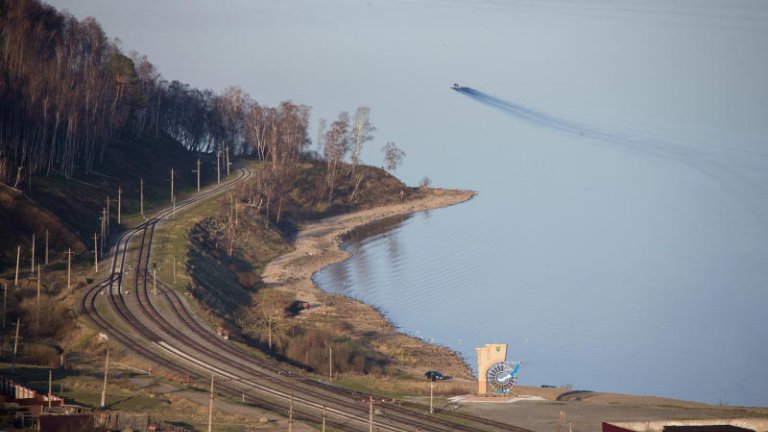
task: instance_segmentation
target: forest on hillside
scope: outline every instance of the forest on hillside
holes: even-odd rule
[[[112,139],[167,134],[191,151],[236,156],[251,156],[271,162],[273,184],[286,175],[286,168],[301,158],[324,159],[327,163],[328,197],[332,198],[337,167],[349,153],[353,167],[358,163],[362,145],[371,139],[374,129],[369,120],[369,109],[361,106],[353,116],[343,110],[327,128],[324,120],[319,120],[317,152],[311,152],[309,135],[310,107],[286,100],[275,107],[262,106],[239,87],[231,86],[220,93],[199,89],[178,81],[167,81],[146,57],[135,52],[126,55],[93,18],[77,19],[37,0],[0,0],[0,183],[23,189],[25,179],[32,175],[61,175],[66,177],[93,170],[103,159]],[[392,142],[383,148],[388,168],[394,169],[404,154]]]

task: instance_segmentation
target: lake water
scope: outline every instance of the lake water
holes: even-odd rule
[[[412,185],[428,175],[436,186],[474,189],[480,194],[469,203],[413,216],[387,231],[347,243],[354,257],[315,275],[322,289],[341,292],[381,307],[404,331],[459,350],[474,365],[474,348],[490,342],[509,342],[511,359],[525,361],[520,377],[522,384],[572,384],[574,388],[659,395],[710,402],[768,406],[768,62],[768,3],[761,0],[615,0],[420,0],[164,1],[104,2],[100,0],[54,0],[78,16],[94,15],[124,46],[147,54],[167,77],[218,90],[237,83],[261,103],[272,104],[287,98],[313,106],[313,120],[370,105],[377,138],[362,154],[365,162],[381,165],[380,146],[393,140],[408,153],[397,174]],[[449,87],[457,81],[465,87],[456,92]]]

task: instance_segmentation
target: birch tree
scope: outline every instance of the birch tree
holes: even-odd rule
[[[381,149],[384,154],[385,162],[387,171],[391,173],[398,167],[406,155],[404,151],[398,148],[394,142],[387,142]]]
[[[356,166],[360,163],[360,156],[364,143],[373,139],[373,133],[376,129],[370,122],[370,108],[366,107],[359,107],[355,114],[354,124],[352,127],[351,138],[352,144],[351,155],[352,169],[353,175]]]
[[[329,191],[328,196],[329,202],[332,202],[339,162],[341,162],[349,150],[349,131],[350,117],[348,112],[342,111],[339,115],[338,119],[333,122],[325,135],[325,155],[327,167],[327,183]]]

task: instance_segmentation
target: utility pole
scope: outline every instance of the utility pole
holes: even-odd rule
[[[46,266],[49,264],[49,231],[50,230],[46,229],[45,252],[45,262],[44,262]]]
[[[322,415],[322,427],[321,432],[325,432],[326,430],[326,408],[327,407],[323,406]]]
[[[36,242],[35,233],[32,233],[32,237],[31,258],[31,274],[34,275],[35,271],[35,244]]]
[[[18,348],[19,331],[20,327],[20,318],[17,318],[16,328],[14,341],[14,345],[12,363],[12,373],[15,373],[16,361],[16,359]]]
[[[333,372],[332,361],[333,349],[332,345],[329,345],[329,381],[332,381],[333,379]]]
[[[176,283],[176,257],[175,252],[174,250],[173,261],[173,280],[174,286]]]
[[[121,199],[122,191],[121,187],[118,187],[118,220],[117,222],[119,226],[121,223]]]
[[[208,431],[208,432],[212,432],[212,416],[213,412],[214,390],[214,373],[212,373],[211,376],[210,395],[209,408]]]
[[[220,183],[220,167],[221,151],[218,151],[217,154],[217,183]]]
[[[103,210],[103,216],[102,218],[103,222],[103,226],[102,233],[100,241],[100,252],[102,256],[103,254],[105,241],[107,240],[108,236],[108,212],[106,208],[106,206]]]
[[[197,175],[197,192],[200,192],[200,178],[201,170],[200,172],[201,161],[199,157],[197,160],[197,171],[196,169]]]
[[[95,273],[98,273],[98,238],[96,233],[94,233],[94,257]]]
[[[4,293],[3,300],[3,307],[2,326],[4,330],[6,327],[6,320],[7,300],[7,288],[8,290],[7,284],[4,283],[3,286]]]
[[[68,248],[67,257],[67,289],[69,290],[71,286],[71,257],[73,253],[70,248],[72,247]]]
[[[49,369],[49,377],[48,396],[48,405],[49,409],[51,407],[52,391],[52,369]]]
[[[20,262],[20,253],[21,249],[20,245],[18,246],[17,247],[17,253],[16,268],[14,286],[15,288],[18,287],[19,270]]]
[[[293,416],[293,415],[294,396],[292,392],[291,395],[289,409],[288,432],[292,432]]]
[[[433,393],[434,383],[434,379],[433,377],[430,381],[430,406],[429,413],[432,414],[434,413],[433,404]]]
[[[38,263],[37,283],[37,287],[36,308],[36,328],[39,332],[40,312],[40,308],[41,286],[41,269]]]
[[[153,263],[153,295],[157,295],[157,289],[156,291],[157,285],[157,281],[156,272],[157,268],[156,263]]]
[[[106,404],[106,396],[108,379],[109,359],[109,348],[108,346],[105,360],[104,377],[103,388],[101,398],[101,409],[105,408]]]
[[[108,235],[109,231],[110,211],[110,206],[111,200],[109,196],[107,196],[106,199],[105,215],[105,219],[106,223],[105,224],[106,232]]]
[[[229,146],[225,147],[225,156],[226,170],[228,176],[230,173],[230,163],[229,150]]]
[[[369,432],[373,432],[373,406],[372,395],[369,395]]]
[[[143,178],[141,178],[140,183],[140,212],[141,214],[143,220],[144,218],[144,208],[143,204],[144,192],[144,182]]]
[[[173,203],[175,195],[174,194],[174,170],[175,169],[171,168],[171,200]]]

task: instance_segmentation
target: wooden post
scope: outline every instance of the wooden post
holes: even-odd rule
[[[209,409],[208,430],[208,432],[212,432],[212,415],[213,411],[214,391],[214,375],[212,372],[211,377],[210,394]]]
[[[52,391],[52,369],[49,369],[49,377],[48,396],[48,405],[49,409],[51,407]]]
[[[140,183],[140,213],[143,219],[144,217],[144,209],[143,202],[144,192],[143,194],[144,186],[144,182],[143,178],[141,178]]]
[[[17,246],[17,253],[16,268],[14,286],[15,288],[18,287],[19,270],[20,262],[20,253],[21,249],[19,244],[19,246]]]
[[[44,262],[46,266],[49,264],[49,231],[50,230],[46,229],[45,252],[45,260]]]
[[[109,347],[107,350],[105,361],[104,376],[103,387],[101,397],[101,409],[105,408],[106,402],[106,396],[108,379],[109,359]]]
[[[157,286],[156,267],[156,263],[154,263],[153,266],[153,295],[157,295],[157,289],[156,291]]]
[[[119,226],[121,223],[121,199],[122,191],[121,187],[118,187],[118,220],[117,222]]]
[[[372,395],[369,395],[369,432],[373,432],[373,406]]]
[[[39,332],[40,310],[41,285],[41,271],[40,266],[38,263],[37,283],[37,287],[36,308],[36,328]]]
[[[171,168],[171,201],[174,202],[174,170],[175,169]]]
[[[221,151],[218,151],[217,154],[217,183],[220,183],[220,167]]]
[[[34,275],[35,271],[35,244],[36,242],[35,233],[32,233],[32,237],[31,256],[31,275]]]
[[[200,170],[201,162],[200,158],[198,158],[197,163],[197,191],[200,192],[200,174],[201,174]]]
[[[67,289],[69,290],[71,286],[71,257],[73,253],[70,248],[68,248],[67,257]]]
[[[15,373],[16,361],[16,359],[18,348],[19,331],[20,327],[20,318],[17,318],[16,329],[15,333],[14,344],[12,362],[12,373]]]
[[[289,407],[289,411],[288,430],[290,432],[292,432],[293,416],[293,412],[294,396],[292,392],[291,395]]]
[[[330,345],[329,348],[329,381],[332,381],[333,379],[333,375],[332,358],[333,352],[332,345]]]

